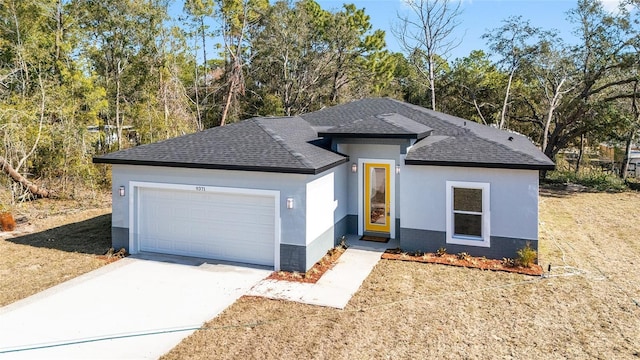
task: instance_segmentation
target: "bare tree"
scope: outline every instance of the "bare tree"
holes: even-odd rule
[[[539,49],[535,41],[536,37],[542,32],[539,29],[530,25],[529,21],[524,19],[520,16],[514,16],[503,21],[504,25],[502,27],[491,30],[485,33],[482,38],[487,39],[490,49],[502,57],[499,63],[509,75],[504,97],[502,109],[500,117],[499,128],[502,129],[505,127],[507,109],[514,77],[521,65],[536,55]]]
[[[17,195],[20,200],[25,200],[31,197],[49,197],[51,194],[47,189],[39,187],[30,181],[19,172],[22,167],[37,149],[42,134],[45,117],[46,99],[46,95],[43,81],[41,76],[42,70],[39,68],[38,78],[39,82],[40,94],[39,119],[37,134],[36,138],[30,150],[22,149],[22,152],[14,148],[15,154],[22,153],[15,167],[12,166],[10,159],[0,156],[0,170],[10,177],[20,188],[21,194],[14,193],[14,197]],[[5,139],[5,148],[9,151],[11,147],[10,142]],[[5,136],[10,135],[5,133]]]
[[[246,47],[249,34],[249,27],[257,24],[260,18],[269,6],[268,0],[217,0],[219,4],[219,17],[221,24],[221,33],[224,45],[227,70],[227,88],[220,122],[220,126],[224,126],[228,119],[229,111],[235,98],[239,95],[245,95],[245,79],[244,68],[250,61],[247,57]]]
[[[393,26],[392,32],[399,41],[401,48],[413,58],[411,62],[422,76],[428,80],[431,97],[431,109],[436,110],[436,80],[438,69],[438,57],[447,57],[450,51],[459,45],[461,41],[452,36],[454,30],[460,23],[457,18],[461,13],[461,1],[443,0],[405,0],[405,4],[410,8],[410,15],[402,15],[398,13],[399,22]],[[415,56],[419,54],[423,56]],[[426,69],[421,65],[425,65]]]
[[[566,49],[567,47],[561,39],[552,36],[547,39],[542,39],[539,44],[540,50],[534,61],[538,63],[534,68],[534,73],[539,85],[543,91],[547,106],[543,131],[541,149],[543,152],[547,148],[550,129],[556,110],[561,104],[563,96],[573,91],[576,87],[574,76],[576,70]]]

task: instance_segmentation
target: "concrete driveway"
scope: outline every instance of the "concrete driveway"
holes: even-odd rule
[[[132,359],[157,358],[168,351],[205,322],[218,314],[269,274],[271,270],[226,264],[209,264],[189,259],[169,257],[144,259],[129,257],[0,309],[0,359],[52,359],[56,358],[73,359]]]

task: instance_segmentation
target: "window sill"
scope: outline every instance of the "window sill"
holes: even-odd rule
[[[489,238],[485,239],[478,237],[453,236],[452,236],[447,235],[447,244],[463,245],[467,246],[486,247],[490,247],[490,243]]]

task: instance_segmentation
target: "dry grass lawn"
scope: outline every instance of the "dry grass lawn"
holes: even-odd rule
[[[543,190],[540,199],[540,263],[545,267],[552,263],[551,277],[545,278],[420,263],[381,260],[344,311],[289,302],[244,297],[164,356],[164,359],[392,359],[400,358],[499,359],[640,359],[640,246],[640,193],[565,193]]]
[[[111,245],[111,233],[110,200],[107,194],[102,194],[95,198],[81,201],[67,200],[54,200],[42,199],[34,202],[17,205],[12,210],[16,218],[25,217],[28,222],[19,224],[15,232],[0,232],[0,306],[3,306],[95,269],[106,264],[105,260],[100,260],[97,256],[105,253]]]

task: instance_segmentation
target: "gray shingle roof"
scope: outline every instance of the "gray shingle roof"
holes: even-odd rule
[[[101,163],[259,171],[315,174],[348,161],[348,157],[332,152],[318,136],[335,137],[386,138],[391,137],[417,139],[416,143],[410,147],[405,160],[405,164],[416,165],[461,166],[534,169],[552,169],[554,164],[524,136],[500,130],[470,121],[387,98],[378,98],[355,101],[295,117],[283,118],[254,118],[237,123],[175,138],[120,151],[94,158],[94,162]]]
[[[484,167],[536,169],[553,169],[554,163],[547,157],[524,136],[480,124],[467,120],[387,98],[365,99],[301,115],[301,117],[316,127],[322,128],[339,126],[345,123],[352,123],[359,120],[388,114],[420,124],[431,129],[430,135],[416,143],[408,152],[405,160],[406,164],[421,165],[467,166]]]
[[[316,132],[302,118],[292,117],[290,118],[256,118],[155,143],[143,145],[94,158],[94,162],[101,163],[218,169],[258,171],[315,174],[347,161],[346,157],[309,143],[317,138]]]
[[[378,114],[342,124],[318,131],[318,136],[366,138],[406,138],[421,139],[428,135],[432,129],[424,125],[411,120],[401,115],[395,114]]]

